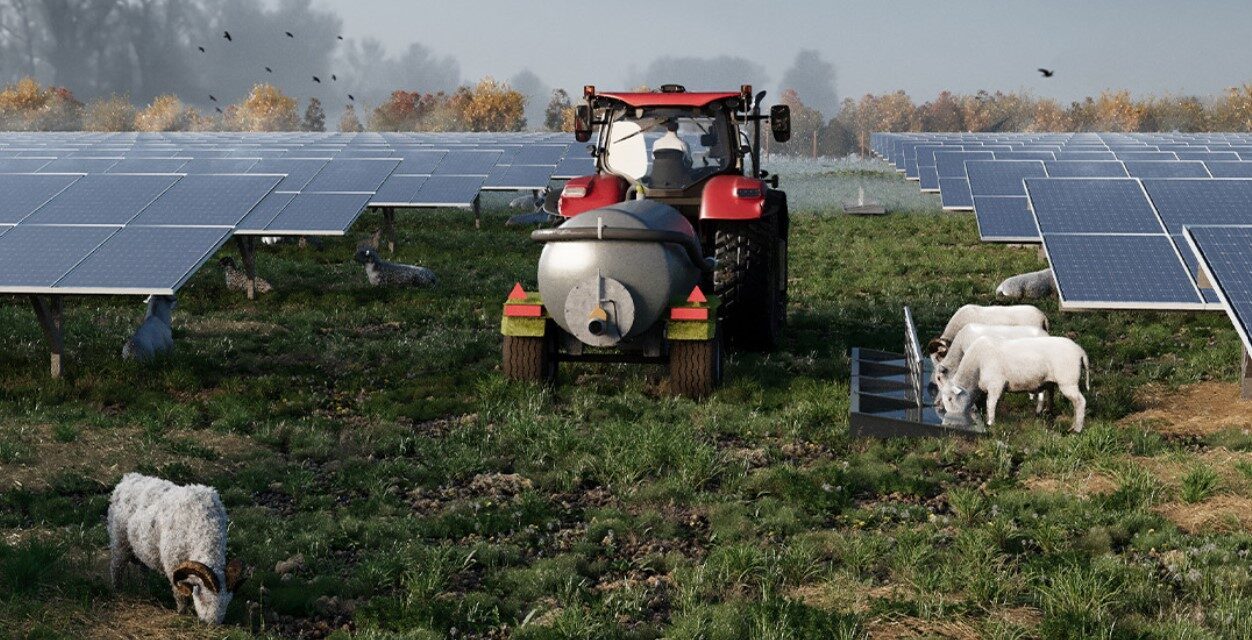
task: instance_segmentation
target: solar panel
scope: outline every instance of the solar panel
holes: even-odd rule
[[[373,197],[372,193],[353,194],[349,193],[300,193],[265,227],[267,235],[342,235],[354,223]]]
[[[1089,178],[1112,177],[1129,177],[1122,162],[1112,161],[1055,161],[1044,163],[1048,176],[1055,178]]]
[[[557,165],[565,156],[568,145],[527,145],[518,150],[511,160],[511,165]]]
[[[1252,178],[1252,162],[1206,162],[1206,167],[1211,175],[1215,178]]]
[[[594,158],[584,157],[566,157],[556,168],[552,176],[557,179],[568,179],[578,177],[591,175],[595,173],[595,162]]]
[[[1026,197],[982,196],[975,196],[973,200],[981,240],[989,242],[1023,242],[1038,243],[1040,239],[1037,227]]]
[[[1178,160],[1177,156],[1173,152],[1151,151],[1130,151],[1128,152],[1117,152],[1117,156],[1119,160],[1127,162],[1136,161],[1174,161]]]
[[[118,230],[114,227],[57,227],[22,225],[12,228],[0,237],[0,290],[9,293],[31,292],[52,286]]]
[[[0,174],[0,224],[15,224],[20,222],[79,178],[77,175],[34,174]]]
[[[1050,151],[1000,151],[995,153],[996,160],[1022,160],[1051,161],[1056,159],[1054,152]]]
[[[295,192],[283,192],[273,191],[262,199],[252,210],[236,227],[236,232],[245,235],[250,235],[242,232],[254,231],[263,231],[294,199],[299,194]]]
[[[309,192],[374,193],[391,174],[400,163],[398,159],[348,158],[331,160],[301,191]]]
[[[125,225],[147,206],[179,180],[180,176],[162,175],[93,174],[82,177],[34,212],[23,222],[27,224],[102,225]]]
[[[184,226],[220,226],[235,227],[281,180],[282,176],[248,175],[190,175],[183,178],[159,197],[129,223],[135,225]]]
[[[121,159],[118,158],[61,158],[47,163],[37,171],[43,173],[104,173]]]
[[[259,160],[255,158],[213,158],[197,157],[188,161],[179,171],[190,175],[207,174],[239,174],[248,173]],[[203,152],[195,152],[198,154]]]
[[[1252,354],[1252,227],[1200,227],[1187,228],[1190,246],[1198,256],[1208,278],[1216,287],[1226,310],[1241,337],[1246,350]]]
[[[540,190],[546,188],[551,180],[555,166],[539,166],[513,165],[506,167],[496,167],[486,181],[482,187],[486,189],[509,190]]]
[[[1046,177],[1043,163],[1039,161],[1003,161],[998,159],[993,161],[966,161],[966,168],[969,178],[970,191],[975,198],[979,196],[1025,196],[1023,180],[1028,177]]]
[[[186,163],[187,159],[159,158],[123,158],[108,168],[106,173],[123,173],[140,174],[163,173],[178,173]]]
[[[412,175],[392,175],[378,190],[374,195],[370,204],[377,207],[386,206],[407,206],[413,203],[417,192],[430,176]]]
[[[1233,161],[1240,161],[1239,154],[1234,152],[1222,152],[1202,151],[1177,151],[1176,154],[1180,160],[1192,160],[1208,162]]]
[[[1132,177],[1147,178],[1206,178],[1210,176],[1203,163],[1198,161],[1150,162],[1136,162],[1128,161],[1124,163],[1127,171]]]
[[[35,173],[51,162],[53,158],[0,158],[0,173]]]
[[[1252,224],[1252,179],[1206,180],[1180,180],[1156,179],[1143,181],[1143,185],[1169,233],[1176,235],[1181,234],[1185,225],[1233,225]]]
[[[935,153],[936,165],[939,178],[966,178],[965,162],[971,160],[995,160],[995,152],[985,151],[938,151]]]
[[[1033,210],[1042,234],[1060,233],[1165,233],[1139,182],[1133,179],[1073,179],[1029,178],[1025,181]]]
[[[413,204],[428,207],[470,207],[476,199],[486,178],[479,176],[432,176],[415,194]]]
[[[329,158],[263,158],[254,164],[248,173],[261,174],[284,174],[288,176],[277,186],[276,191],[300,191],[328,164]]]
[[[1044,233],[1043,242],[1057,282],[1062,306],[1068,308],[1153,308],[1172,309],[1203,308],[1203,301],[1172,242],[1165,236],[1052,234]]]
[[[1110,151],[1063,151],[1055,153],[1057,161],[1113,161],[1117,160],[1116,155]]]
[[[489,174],[503,153],[499,151],[452,151],[447,154],[434,172],[435,175],[480,175],[485,176]]]
[[[394,171],[394,175],[428,175],[433,173],[448,151],[442,150],[416,150],[406,151],[401,155],[402,161],[399,167]]]
[[[939,177],[941,204],[944,209],[953,210],[970,210],[974,207],[968,180],[964,178],[949,178]]]
[[[68,292],[113,293],[122,294],[172,294],[230,237],[230,230],[225,228],[125,227],[109,238],[56,284],[56,289]]]

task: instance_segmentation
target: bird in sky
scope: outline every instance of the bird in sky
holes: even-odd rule
[[[321,83],[321,79],[319,77],[315,76],[313,76],[313,81],[317,83]]]
[[[332,74],[332,81],[337,81],[337,75]]]
[[[212,102],[217,102],[217,98],[215,96],[211,95],[209,97]]]
[[[1043,68],[1039,68],[1038,70],[1044,78],[1051,78],[1054,74],[1054,70],[1051,70]]]
[[[229,31],[224,31],[224,38],[229,41],[233,41],[233,38]]]
[[[215,109],[218,114],[223,113],[222,109],[220,107],[216,107]]]
[[[267,66],[265,69],[268,73],[273,73],[273,72],[272,68]]]
[[[294,34],[291,32],[289,31],[285,32],[285,33],[288,38],[294,38]]]
[[[349,100],[354,102],[355,101],[355,97],[351,94],[348,94],[348,96]]]
[[[198,49],[201,53],[206,53],[206,51],[205,47],[201,46],[199,46]]]
[[[342,35],[338,35],[340,36],[337,36],[337,39],[341,41],[345,39],[344,38]]]

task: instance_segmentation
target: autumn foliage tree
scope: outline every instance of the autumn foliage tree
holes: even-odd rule
[[[127,97],[113,94],[111,97],[95,100],[86,106],[83,119],[83,129],[87,131],[104,132],[126,132],[135,130],[136,109]]]
[[[83,106],[68,89],[57,87],[44,87],[32,78],[27,77],[0,90],[0,129],[27,131],[63,131],[80,129],[82,122]]]
[[[348,105],[341,117],[339,124],[339,131],[345,133],[355,133],[363,131],[364,128],[353,106]]]
[[[556,89],[553,93],[545,111],[545,128],[550,131],[558,131],[573,132],[573,108],[570,97],[564,89]]]
[[[146,107],[138,112],[135,117],[135,130],[149,132],[162,132],[185,131],[189,130],[196,116],[195,110],[185,105],[176,95],[163,95],[156,98]]]
[[[301,130],[308,132],[324,132],[326,129],[326,115],[319,99],[315,98],[310,98],[304,117],[301,123]]]
[[[260,132],[267,131],[294,131],[299,129],[300,121],[297,111],[297,101],[281,92],[277,87],[269,84],[256,84],[246,99],[229,112],[225,123],[231,130]]]
[[[454,99],[461,115],[462,121],[468,131],[522,131],[525,127],[525,97],[519,92],[512,89],[506,84],[497,82],[490,77],[482,79],[471,91],[454,93]]]

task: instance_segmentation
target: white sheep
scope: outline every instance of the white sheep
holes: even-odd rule
[[[949,348],[953,340],[965,325],[976,323],[994,325],[1027,326],[1039,327],[1046,332],[1049,327],[1046,315],[1036,307],[1029,305],[999,306],[981,306],[972,304],[963,306],[954,313],[940,336],[928,342],[927,351],[935,365],[939,364],[941,357],[936,355],[940,350]]]
[[[111,559],[110,572],[113,589],[119,588],[123,571],[128,561],[136,560],[151,569],[159,571],[169,579],[179,613],[184,613],[190,601],[201,621],[211,624],[220,624],[235,593],[244,579],[243,565],[238,559],[226,563],[228,518],[217,491],[211,487],[200,485],[180,486],[164,480],[135,473],[127,473],[112,492],[108,514]]]
[[[943,406],[949,415],[958,415],[977,420],[974,410],[975,392],[986,397],[987,424],[994,425],[997,403],[1004,392],[1038,392],[1050,394],[1055,386],[1074,406],[1073,432],[1082,432],[1087,401],[1080,391],[1080,382],[1086,373],[1086,389],[1090,390],[1089,360],[1085,351],[1071,339],[1060,337],[1043,337],[1010,339],[981,337],[968,348],[960,365],[947,385],[941,390]]]
[[[1047,332],[1036,326],[993,325],[978,323],[971,323],[962,328],[950,344],[941,347],[934,353],[940,361],[935,365],[932,376],[933,384],[942,387],[951,372],[957,369],[967,349],[979,338],[987,336],[1009,339],[1048,336]]]
[[[147,311],[144,320],[130,339],[125,342],[122,349],[122,359],[140,362],[146,362],[171,352],[174,347],[171,325],[172,312],[176,304],[176,299],[172,296],[150,296],[147,300]]]
[[[1018,300],[1035,300],[1054,296],[1056,291],[1052,268],[1014,276],[1005,280],[996,288],[995,293],[998,298]]]

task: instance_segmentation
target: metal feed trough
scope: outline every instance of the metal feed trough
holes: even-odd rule
[[[902,354],[862,348],[852,348],[850,433],[855,437],[891,438],[895,437],[974,436],[986,434],[985,428],[974,424],[957,424],[947,421],[934,410],[934,399],[926,388],[932,367],[928,358],[924,357],[910,308],[904,307],[905,327],[904,350]]]

